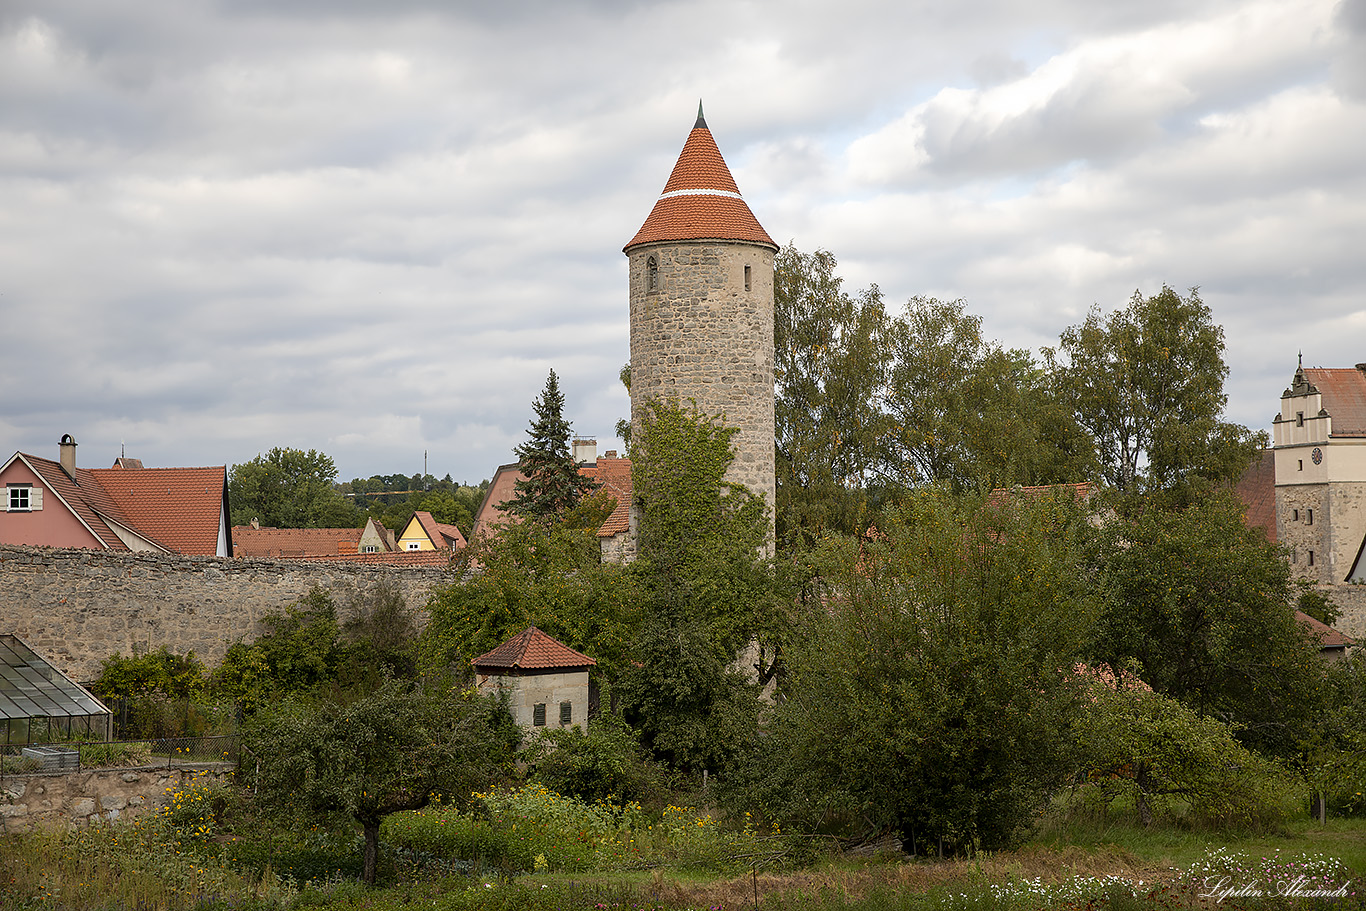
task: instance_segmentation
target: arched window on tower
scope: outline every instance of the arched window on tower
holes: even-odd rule
[[[659,291],[658,263],[655,256],[648,256],[646,262],[646,290],[650,293]]]

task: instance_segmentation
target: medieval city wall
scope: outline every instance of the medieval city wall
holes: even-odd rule
[[[262,617],[278,612],[317,586],[339,593],[348,588],[371,585],[383,578],[392,578],[423,625],[429,592],[451,578],[443,567],[392,567],[353,563],[205,557],[0,545],[0,632],[17,635],[73,679],[86,682],[98,676],[101,662],[116,651],[126,655],[165,648],[177,653],[192,651],[210,667],[220,661],[230,643],[260,635]]]

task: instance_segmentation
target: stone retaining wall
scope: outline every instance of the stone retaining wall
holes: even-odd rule
[[[134,768],[86,770],[78,772],[7,775],[0,779],[0,834],[18,833],[67,827],[76,828],[88,825],[134,819],[154,813],[168,804],[172,794],[193,780],[227,781],[233,774],[233,767],[224,763],[189,769],[148,766]]]
[[[445,567],[392,567],[353,563],[205,557],[0,545],[0,632],[18,635],[69,676],[85,682],[98,676],[101,661],[116,651],[124,655],[153,651],[163,646],[176,653],[193,652],[211,666],[217,663],[231,643],[259,635],[261,617],[281,610],[317,586],[337,591],[387,578],[396,580],[408,604],[417,611],[419,624],[426,624],[425,606],[431,589],[452,579]]]

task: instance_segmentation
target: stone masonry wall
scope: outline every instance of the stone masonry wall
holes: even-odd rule
[[[430,589],[451,579],[448,571],[440,567],[390,567],[362,564],[203,557],[0,545],[0,632],[17,635],[64,672],[80,682],[97,678],[102,660],[117,651],[124,655],[153,651],[163,646],[176,653],[192,651],[210,667],[219,661],[231,643],[260,635],[262,616],[279,611],[317,586],[337,591],[390,577],[396,580],[409,607],[417,611],[419,624],[426,623],[425,607]]]
[[[1332,598],[1341,613],[1335,628],[1366,645],[1366,585],[1346,582],[1366,527],[1366,485],[1355,483],[1329,484],[1280,485],[1276,489],[1277,541],[1285,549],[1293,578],[1310,580]],[[1308,561],[1311,551],[1316,555],[1314,565],[1310,566]],[[1313,509],[1313,524],[1309,523],[1309,512]]]
[[[1330,596],[1341,614],[1334,627],[1343,633],[1355,639],[1359,644],[1366,645],[1366,584],[1344,584],[1340,583],[1332,586],[1318,586]]]
[[[194,770],[150,767],[85,770],[79,772],[6,775],[0,779],[0,835],[66,827],[75,828],[93,824],[135,819],[155,812],[168,804],[172,794],[193,779],[225,780],[233,774],[231,766]]]
[[[530,674],[513,676],[479,675],[476,683],[481,694],[506,691],[509,697],[509,708],[515,721],[529,733],[537,733],[539,729],[534,723],[534,709],[536,704],[545,704],[545,728],[554,729],[577,725],[586,732],[589,724],[587,715],[590,689],[588,670],[561,673]],[[568,725],[561,724],[561,703],[570,702],[571,719]]]
[[[1291,561],[1292,574],[1297,578],[1306,578],[1322,584],[1332,584],[1334,571],[1329,535],[1333,527],[1329,512],[1328,485],[1324,484],[1281,485],[1275,489],[1278,543],[1290,550],[1286,557]],[[1308,518],[1312,509],[1315,523],[1310,524]],[[1315,554],[1313,566],[1309,565],[1310,553]]]
[[[774,322],[773,251],[763,246],[715,241],[641,245],[630,250],[631,379],[632,421],[638,425],[644,404],[651,399],[676,400],[686,404],[691,398],[704,413],[723,416],[727,424],[740,428],[735,440],[737,456],[726,477],[765,497],[771,510],[775,495],[774,434]],[[656,290],[647,287],[647,261],[652,256],[658,265]],[[745,286],[745,267],[750,269],[748,290]]]

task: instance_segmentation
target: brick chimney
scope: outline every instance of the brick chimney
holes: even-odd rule
[[[59,459],[61,466],[67,475],[74,479],[76,467],[76,442],[70,434],[64,434],[59,443]]]

